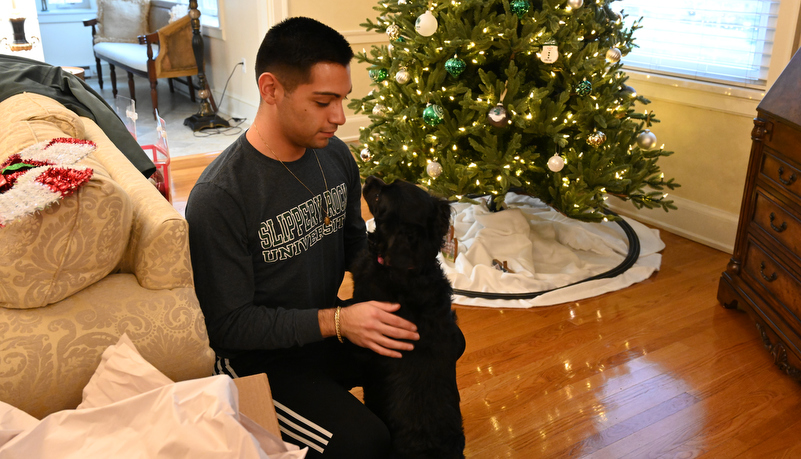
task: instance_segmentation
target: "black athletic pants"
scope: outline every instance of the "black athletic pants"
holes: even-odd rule
[[[349,392],[352,387],[360,386],[362,372],[352,344],[343,344],[330,337],[324,341],[301,347],[276,352],[250,353],[244,356],[230,359],[217,357],[214,373],[228,375],[234,378],[261,373],[267,374],[278,418],[283,440],[301,447],[309,447],[308,458],[382,459],[390,456],[391,440],[386,425]]]

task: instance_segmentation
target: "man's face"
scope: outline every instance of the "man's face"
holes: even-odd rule
[[[290,93],[284,93],[284,97],[278,102],[279,120],[282,130],[290,142],[300,147],[309,148],[324,148],[340,126],[346,122],[342,104],[352,90],[350,67],[332,63],[317,63],[311,69],[311,78],[309,83],[299,85]]]

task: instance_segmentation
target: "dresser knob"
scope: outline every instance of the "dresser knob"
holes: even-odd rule
[[[781,226],[777,226],[773,223],[776,217],[774,213],[772,211],[769,216],[770,220],[770,225],[773,230],[779,233],[780,233],[787,229],[787,224],[786,222],[782,222]]]
[[[777,279],[777,275],[775,272],[773,273],[769,276],[764,273],[764,271],[765,267],[766,267],[764,262],[760,262],[760,273],[763,279],[767,281],[768,282],[772,282],[776,280]]]
[[[781,176],[783,175],[784,171],[783,165],[778,168],[779,179],[783,184],[787,186],[791,185],[795,182],[797,178],[795,173],[791,173],[791,174],[788,180],[783,179]]]

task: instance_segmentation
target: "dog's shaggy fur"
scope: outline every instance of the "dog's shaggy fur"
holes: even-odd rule
[[[462,458],[465,443],[455,369],[457,360],[465,350],[465,341],[451,309],[452,289],[437,260],[437,256],[450,225],[450,207],[447,201],[436,198],[414,185],[399,180],[389,185],[374,177],[369,177],[362,193],[375,220],[376,228],[368,237],[368,248],[357,261],[352,270],[354,282],[354,301],[376,300],[400,303],[398,315],[416,324],[420,337],[412,351],[404,352],[402,358],[396,359],[369,352],[368,376],[364,386],[364,403],[385,422],[391,434],[396,458],[434,458],[439,459]]]

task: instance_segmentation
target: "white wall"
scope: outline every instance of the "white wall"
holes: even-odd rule
[[[631,73],[629,84],[654,103],[647,106],[662,123],[653,125],[652,130],[666,149],[676,151],[673,156],[659,160],[665,175],[674,178],[683,186],[670,194],[680,210],[666,213],[661,210],[638,210],[613,198],[609,202],[619,212],[713,247],[732,252],[751,142],[750,133],[757,106],[765,92],[661,78]],[[213,37],[207,37],[207,71],[217,102],[233,66],[244,57],[248,65],[247,74],[236,69],[228,87],[220,111],[239,117],[254,118],[258,102],[253,63],[260,42],[270,25],[286,17],[297,15],[313,17],[334,27],[342,33],[357,51],[386,41],[385,36],[364,31],[359,25],[367,18],[375,19],[377,12],[372,9],[377,0],[260,0],[256,3],[233,0],[221,0],[221,30]],[[773,82],[792,56],[801,5],[801,0],[786,0],[781,3],[778,31],[774,45],[769,84]],[[369,90],[370,81],[365,66],[354,64],[352,75],[354,87],[353,97],[363,97]],[[344,140],[357,140],[359,126],[368,124],[367,116],[351,114],[339,133]]]
[[[52,65],[65,66],[88,67],[87,77],[93,75],[96,64],[92,48],[92,39],[91,28],[83,25],[84,20],[95,18],[98,12],[93,0],[91,9],[71,10],[52,10],[45,12],[39,12],[39,18],[45,62]],[[70,40],[64,40],[64,37],[70,37]]]

